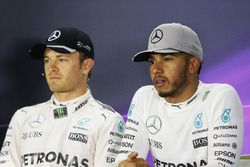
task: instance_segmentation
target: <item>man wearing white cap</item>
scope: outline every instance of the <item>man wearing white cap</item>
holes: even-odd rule
[[[145,160],[150,149],[156,167],[198,167],[202,166],[211,167],[234,167],[238,166],[243,137],[243,123],[242,106],[238,95],[234,88],[227,84],[206,84],[199,80],[199,74],[203,58],[203,53],[201,44],[197,34],[190,28],[184,25],[176,23],[160,25],[153,30],[149,38],[148,45],[148,50],[140,52],[133,57],[133,62],[148,61],[150,64],[150,75],[153,85],[144,86],[137,90],[132,100],[128,114],[128,118],[117,162],[120,167],[139,167],[150,166]]]

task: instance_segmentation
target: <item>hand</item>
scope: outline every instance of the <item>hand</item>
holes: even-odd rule
[[[138,154],[137,152],[131,152],[128,156],[126,160],[122,161],[119,163],[119,167],[150,167],[148,163],[142,158],[137,158]]]

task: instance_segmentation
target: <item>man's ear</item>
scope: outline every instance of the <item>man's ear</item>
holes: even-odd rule
[[[190,74],[198,74],[198,71],[201,64],[201,62],[199,58],[195,56],[194,55],[191,59],[190,57],[189,64],[189,70]]]
[[[92,69],[94,65],[94,60],[90,58],[85,59],[82,63],[82,65],[83,73],[88,74]]]

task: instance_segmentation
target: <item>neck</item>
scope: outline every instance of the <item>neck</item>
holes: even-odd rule
[[[53,94],[56,99],[61,102],[71,100],[73,99],[81,96],[87,92],[87,87],[88,86],[84,87],[76,91],[72,92],[54,92]]]
[[[165,100],[170,103],[180,103],[185,101],[192,97],[197,90],[198,89],[199,81],[200,80],[194,80],[194,82],[190,83],[189,83],[184,86],[177,92],[176,93],[175,95],[167,97],[165,97]]]

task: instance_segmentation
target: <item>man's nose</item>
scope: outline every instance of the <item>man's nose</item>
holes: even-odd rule
[[[48,67],[49,71],[58,71],[58,66],[56,61],[51,61],[49,65],[49,69]]]
[[[162,62],[156,62],[153,66],[152,72],[155,74],[158,74],[163,72],[163,67]]]

